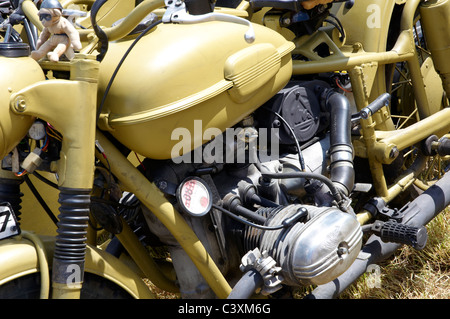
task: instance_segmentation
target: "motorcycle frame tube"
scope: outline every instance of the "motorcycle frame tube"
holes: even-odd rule
[[[450,128],[448,124],[441,120],[443,112],[448,113],[450,109],[445,109],[425,119],[418,123],[406,128],[406,132],[402,138],[397,139],[398,130],[389,132],[375,130],[375,124],[372,117],[360,120],[362,132],[363,147],[364,151],[361,153],[361,148],[355,147],[359,156],[367,158],[374,182],[374,186],[378,195],[387,203],[409,187],[415,180],[426,163],[426,156],[419,156],[415,161],[411,168],[403,172],[389,188],[385,178],[382,164],[388,160],[392,161],[396,158],[391,156],[392,152],[396,149],[399,151],[411,145],[414,145],[435,132],[442,130],[442,126]],[[362,90],[364,74],[358,67],[350,71],[352,79],[352,86],[357,93]],[[384,133],[387,139],[392,136],[392,142],[380,139],[378,133]],[[423,122],[430,123],[425,131]],[[361,99],[361,95],[355,94],[355,100]]]
[[[29,232],[22,232],[21,234],[23,238],[27,239],[31,241],[35,247],[36,252],[39,264],[41,280],[40,295],[40,299],[48,299],[50,294],[49,292],[50,288],[50,281],[51,281],[48,269],[48,263],[45,252],[45,248],[42,242],[37,235]]]
[[[365,97],[356,101],[358,111],[367,106],[370,98],[376,99],[380,94],[385,92],[384,65],[402,62],[407,62],[410,69],[414,91],[418,106],[419,112],[423,118],[430,115],[427,96],[424,87],[423,79],[420,73],[420,67],[413,37],[413,23],[416,10],[422,0],[407,0],[401,16],[400,32],[394,47],[389,51],[385,51],[390,19],[382,22],[381,27],[364,33],[352,41],[356,41],[350,46],[339,48],[324,31],[319,31],[314,34],[306,41],[302,38],[294,40],[297,46],[293,53],[302,53],[312,61],[293,61],[293,75],[300,75],[339,71],[350,71],[356,68],[361,68],[366,71],[364,84],[361,90],[354,90],[355,95],[359,94]],[[373,115],[377,127],[384,127],[388,129],[393,127],[391,123],[384,124],[384,122],[391,122],[387,112],[382,111]],[[322,58],[315,54],[314,49],[321,43],[326,43],[332,48],[333,54],[328,57]],[[382,7],[384,12],[393,12],[395,1],[373,0],[366,4],[377,3]],[[356,12],[357,21],[352,21],[352,26],[358,26],[365,25],[366,12]],[[348,18],[343,15],[339,15],[345,28],[346,19],[352,19],[356,16]],[[376,72],[370,71],[373,67]],[[386,16],[391,18],[391,13]]]
[[[312,292],[307,298],[318,299],[328,299],[335,298],[348,287],[364,273],[369,265],[378,263],[392,255],[401,245],[396,243],[384,243],[377,235],[372,235],[368,240],[355,262],[339,277],[331,282],[317,287]],[[405,206],[406,208],[402,222],[408,225],[417,227],[426,225],[450,204],[450,174],[448,173],[438,181],[421,195]]]
[[[132,193],[164,224],[188,255],[191,259],[210,287],[219,298],[224,299],[230,294],[231,288],[221,272],[201,242],[183,218],[157,187],[143,176],[120,152],[100,131],[97,131],[97,139],[108,159],[111,171],[119,180],[122,186],[128,191]],[[103,157],[98,154],[98,158],[108,165]]]
[[[26,232],[23,232],[23,234],[0,242],[0,254],[2,262],[0,265],[0,285],[23,276],[29,275],[38,272],[41,274],[41,288],[40,297],[45,298],[48,294],[50,287],[50,278],[48,274],[51,265],[47,262],[52,259],[55,240],[54,236],[41,236]],[[86,255],[85,272],[92,273],[112,282],[122,288],[134,298],[139,299],[155,299],[156,297],[142,280],[140,276],[118,259],[105,252],[88,244]],[[20,258],[16,258],[19,254]]]
[[[131,257],[144,274],[154,285],[163,290],[174,293],[179,293],[179,289],[174,282],[167,278],[141,243],[137,237],[123,218],[121,218],[122,226],[122,230],[120,233],[115,235],[130,255]]]
[[[293,40],[302,45],[293,52],[307,54],[307,57],[312,60],[307,62],[295,60],[293,62],[293,73],[299,75],[327,72],[339,70],[344,71],[360,65],[374,62],[381,65],[399,62],[403,62],[413,58],[415,54],[414,42],[411,41],[413,26],[412,26],[415,11],[421,0],[408,0],[405,5],[401,19],[401,28],[399,36],[393,48],[389,51],[385,51],[387,34],[389,30],[389,20],[383,20],[381,24],[380,28],[374,28],[352,40],[355,41],[352,46],[348,45],[340,48],[332,41],[326,33],[320,30],[310,37],[320,37],[315,40],[309,39],[305,42],[302,38]],[[317,54],[313,53],[316,46],[323,41],[332,46],[333,54],[328,57],[320,58]],[[393,10],[395,2],[386,0],[380,1],[373,0],[364,2],[365,6],[373,3],[378,3],[385,13]],[[354,19],[352,26],[358,26],[360,30],[361,26],[366,26],[366,12],[356,12],[355,14],[358,18]],[[353,19],[354,16],[348,18],[341,14],[339,17],[345,28],[346,19]],[[357,7],[354,7],[350,10],[354,11]],[[368,28],[362,28],[366,31]],[[390,14],[386,16],[390,18]]]
[[[157,9],[165,6],[164,0],[144,0],[129,13],[120,24],[109,28],[105,28],[104,31],[108,37],[109,41],[117,40],[129,34],[136,26],[143,19],[151,12]],[[84,31],[79,35],[82,36]]]
[[[26,16],[34,26],[36,26],[39,31],[42,31],[44,27],[40,21],[39,18],[38,14],[38,10],[36,6],[33,2],[32,0],[24,0],[21,5],[21,7]]]

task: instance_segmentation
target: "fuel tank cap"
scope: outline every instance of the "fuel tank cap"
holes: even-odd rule
[[[16,58],[14,57],[26,57],[30,55],[30,48],[28,44],[27,43],[17,42],[1,42],[0,45],[0,56]]]

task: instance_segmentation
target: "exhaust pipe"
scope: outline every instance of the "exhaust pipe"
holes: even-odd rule
[[[369,265],[378,263],[392,255],[401,245],[396,243],[385,243],[376,235],[372,235],[368,240],[357,258],[347,271],[333,281],[323,285],[318,286],[313,292],[304,298],[309,299],[330,299],[335,298],[367,271]],[[450,173],[446,173],[439,181],[414,200],[403,207],[404,215],[402,222],[407,225],[417,227],[424,226],[434,218],[450,204]]]

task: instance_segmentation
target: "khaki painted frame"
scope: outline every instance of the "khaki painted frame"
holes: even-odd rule
[[[305,41],[297,38],[298,52],[310,58],[310,62],[294,62],[293,74],[308,74],[340,70],[349,72],[357,106],[359,111],[385,90],[384,65],[397,62],[407,62],[410,70],[420,116],[425,119],[410,127],[395,131],[388,111],[386,107],[368,119],[362,121],[362,139],[354,141],[356,155],[368,158],[377,192],[387,203],[415,180],[417,171],[413,169],[406,171],[393,186],[388,186],[380,165],[394,161],[396,150],[401,150],[418,142],[432,134],[449,131],[450,123],[440,120],[449,116],[449,108],[432,114],[425,92],[412,37],[413,33],[412,24],[415,11],[420,4],[420,0],[396,1],[370,1],[378,6],[385,12],[381,27],[358,36],[360,40],[349,47],[336,45],[326,33],[320,31]],[[230,294],[231,288],[200,241],[173,206],[169,203],[155,185],[151,183],[99,132],[95,130],[96,86],[97,65],[88,55],[69,63],[74,75],[69,81],[53,80],[38,83],[14,95],[11,100],[11,108],[15,113],[48,119],[64,134],[62,162],[56,163],[56,170],[61,177],[59,186],[90,189],[92,185],[94,155],[103,160],[101,154],[94,154],[94,143],[98,140],[108,157],[112,173],[118,178],[125,189],[135,194],[163,223],[180,243],[218,297],[225,298]],[[153,281],[169,291],[174,288],[173,283],[142,250],[138,242],[126,231],[119,236],[144,273]],[[390,17],[395,3],[406,3],[402,18],[400,35],[393,49],[387,53],[379,44],[385,42]],[[357,1],[350,17],[343,11],[337,13],[349,31],[358,30],[352,27],[365,24],[366,14],[360,14],[358,4],[364,2],[366,7],[369,1]],[[61,111],[56,103],[40,103],[43,97],[52,97],[56,89],[64,94],[64,100],[70,101],[72,107],[67,107],[63,112],[71,112],[69,116],[57,116]],[[126,22],[125,26],[132,26],[129,22],[161,6],[161,1],[145,1],[145,5],[133,10],[132,19]],[[321,42],[328,43],[335,53],[330,58],[320,58],[314,55],[314,48]],[[108,34],[113,38],[128,33],[123,30],[109,29]],[[36,264],[36,253],[24,253],[30,264]],[[56,293],[54,297],[69,296],[75,298],[79,296],[79,290],[71,294]],[[28,0],[24,4],[24,11],[28,14],[34,11]],[[118,277],[132,275],[125,272],[112,275]],[[240,9],[245,9],[247,5],[241,5]],[[85,108],[80,113],[79,107]],[[85,34],[87,40],[91,35]]]
[[[406,62],[409,70],[420,122],[403,129],[396,130],[388,109],[384,107],[366,120],[361,119],[361,138],[353,140],[355,156],[368,159],[377,195],[387,203],[407,188],[414,182],[426,162],[426,158],[420,156],[412,166],[401,174],[391,186],[387,184],[382,165],[392,163],[401,151],[421,141],[434,134],[441,136],[450,130],[450,121],[442,121],[450,115],[450,109],[446,108],[440,110],[440,105],[431,104],[429,96],[442,96],[443,90],[442,85],[426,89],[413,36],[415,15],[422,1],[418,0],[371,0],[367,1],[356,1],[350,11],[342,4],[333,12],[342,23],[346,32],[346,41],[342,44],[337,35],[337,30],[330,31],[324,28],[308,36],[296,38],[286,29],[280,26],[281,16],[272,15],[263,19],[259,13],[250,18],[255,22],[262,22],[281,33],[297,45],[293,53],[305,56],[309,61],[293,60],[293,75],[302,75],[341,71],[347,72],[350,77],[357,110],[361,110],[386,91],[385,65]],[[401,18],[399,35],[391,51],[386,51],[386,45],[391,20],[395,5],[404,5]],[[329,57],[321,57],[314,50],[321,44],[326,44],[332,53]],[[379,12],[377,26],[369,27],[367,21],[373,13]],[[359,215],[362,224],[370,218],[370,214],[365,211]],[[246,9],[250,6],[241,3],[241,8]]]
[[[385,65],[401,62],[406,62],[410,73],[413,90],[417,105],[420,121],[413,125],[396,131],[388,108],[384,107],[366,120],[361,119],[362,137],[353,141],[356,156],[368,159],[377,195],[386,202],[389,202],[413,183],[425,164],[425,158],[420,158],[391,185],[388,185],[381,165],[392,163],[400,151],[421,141],[434,134],[441,136],[450,130],[450,121],[442,120],[450,117],[450,108],[439,110],[439,106],[431,105],[426,92],[420,64],[413,37],[413,20],[422,0],[407,0],[387,1],[374,0],[370,1],[356,1],[354,6],[348,13],[342,4],[337,14],[347,31],[352,31],[347,34],[349,44],[338,46],[326,32],[320,30],[302,43],[295,52],[308,57],[310,62],[293,61],[293,73],[297,75],[336,71],[345,71],[349,73],[358,112],[386,90]],[[400,33],[394,46],[390,51],[386,51],[386,42],[392,12],[395,4],[404,4],[400,25]],[[367,9],[370,5],[374,5],[381,11],[379,28],[365,28],[367,18],[370,13]],[[320,43],[327,43],[334,53],[329,57],[321,58],[313,51]],[[364,212],[360,215],[360,221],[365,222],[370,215]],[[435,88],[442,95],[443,91],[442,87]]]

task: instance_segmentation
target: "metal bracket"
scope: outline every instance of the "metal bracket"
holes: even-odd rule
[[[253,249],[255,250],[250,251],[242,257],[241,261],[240,270],[245,272],[251,269],[258,271],[263,278],[264,286],[261,292],[264,295],[269,295],[277,291],[282,288],[281,284],[284,280],[283,276],[278,274],[282,269],[276,266],[276,261],[272,257],[268,256],[267,250],[262,252],[257,248]]]
[[[388,207],[384,201],[380,198],[377,197],[370,200],[364,207],[364,209],[370,212],[373,216],[377,216],[381,215],[399,222],[402,222],[404,215],[407,210],[412,208],[416,209],[417,205],[409,203],[399,209],[395,208],[393,209]]]
[[[214,12],[200,15],[191,15],[186,11],[186,7],[184,1],[180,0],[164,0],[167,7],[166,11],[162,18],[163,23],[193,24],[211,21],[218,21],[234,23],[240,24],[248,26],[248,29],[244,36],[245,41],[248,43],[253,43],[255,40],[255,33],[251,22],[245,19],[235,16],[227,14],[219,13]]]

